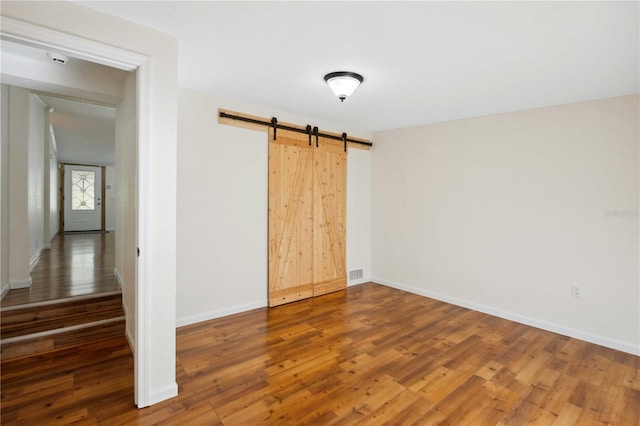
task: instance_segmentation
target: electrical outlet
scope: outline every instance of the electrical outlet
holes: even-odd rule
[[[582,296],[582,291],[580,286],[573,284],[571,286],[571,295],[574,297],[578,298]]]

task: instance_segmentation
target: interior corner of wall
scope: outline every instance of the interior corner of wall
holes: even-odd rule
[[[125,335],[131,351],[135,358],[135,340],[133,332],[131,331],[129,326],[127,322],[126,330],[125,331]]]
[[[122,291],[123,287],[122,283],[122,279],[117,267],[114,267],[113,272],[117,283],[121,291]]]
[[[29,276],[25,278],[18,280],[10,280],[9,287],[11,289],[15,289],[30,288],[32,284],[32,278]]]
[[[5,297],[8,292],[10,288],[9,283],[2,282],[4,283],[1,284],[0,297],[0,301]]]

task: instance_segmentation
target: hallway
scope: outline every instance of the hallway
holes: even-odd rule
[[[2,308],[13,306],[37,303],[83,296],[121,292],[114,275],[115,257],[115,232],[108,233],[93,233],[61,234],[53,240],[51,250],[44,250],[37,264],[31,272],[32,282],[31,288],[10,290],[0,304]]]

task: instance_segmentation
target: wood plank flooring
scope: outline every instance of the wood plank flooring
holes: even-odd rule
[[[350,425],[405,424],[494,425],[586,425],[593,424],[638,425],[640,420],[640,357],[635,356],[371,283],[327,295],[270,309],[264,308],[180,328],[177,333],[177,365],[178,397],[138,411],[133,404],[133,360],[124,337],[46,355],[2,362],[2,425],[104,424],[269,425],[331,424]]]
[[[44,250],[38,262],[31,273],[32,284],[30,288],[10,290],[0,303],[0,306],[5,307],[92,294],[110,293],[120,291],[113,272],[115,264],[115,233],[102,233],[60,234],[52,243],[51,249]]]

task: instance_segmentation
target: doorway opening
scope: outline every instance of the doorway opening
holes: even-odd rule
[[[119,203],[116,215],[120,217],[115,234],[111,235],[115,241],[113,252],[117,265],[126,263],[125,271],[111,270],[119,280],[126,274],[129,300],[124,302],[128,337],[131,330],[137,338],[129,341],[135,360],[135,401],[140,406],[147,406],[146,384],[148,379],[145,368],[138,368],[139,355],[146,357],[145,323],[143,318],[146,311],[146,285],[139,291],[140,283],[146,283],[144,258],[138,258],[134,252],[140,237],[146,236],[144,223],[139,225],[139,213],[147,211],[144,207],[146,180],[138,179],[139,175],[145,176],[146,152],[144,148],[148,142],[146,127],[148,120],[148,106],[145,101],[141,106],[138,100],[146,99],[149,92],[148,58],[125,51],[54,31],[23,23],[15,23],[9,18],[3,21],[2,38],[4,55],[4,42],[10,42],[24,48],[34,48],[45,51],[55,48],[71,57],[71,63],[85,59],[94,66],[114,66],[126,75],[122,94],[115,99],[113,95],[99,90],[92,92],[85,87],[63,87],[70,92],[60,92],[61,85],[37,80],[37,88],[30,88],[45,95],[59,95],[74,100],[85,99],[102,104],[118,105],[116,121],[122,123],[120,134],[116,137],[125,147],[120,155],[127,160],[124,169],[119,175],[118,183],[127,182],[126,203]],[[18,76],[12,79],[3,74],[3,84],[24,88],[25,80]],[[125,232],[120,232],[123,219],[128,221]],[[2,233],[2,239],[7,238],[6,227]],[[143,391],[140,397],[137,391],[141,386]],[[3,263],[1,270],[6,271],[7,265]],[[126,303],[132,307],[127,314]],[[144,153],[138,156],[139,149]],[[56,40],[55,46],[50,40]],[[80,52],[92,52],[87,55]],[[142,204],[137,203],[142,198]],[[59,233],[59,238],[65,237]]]

